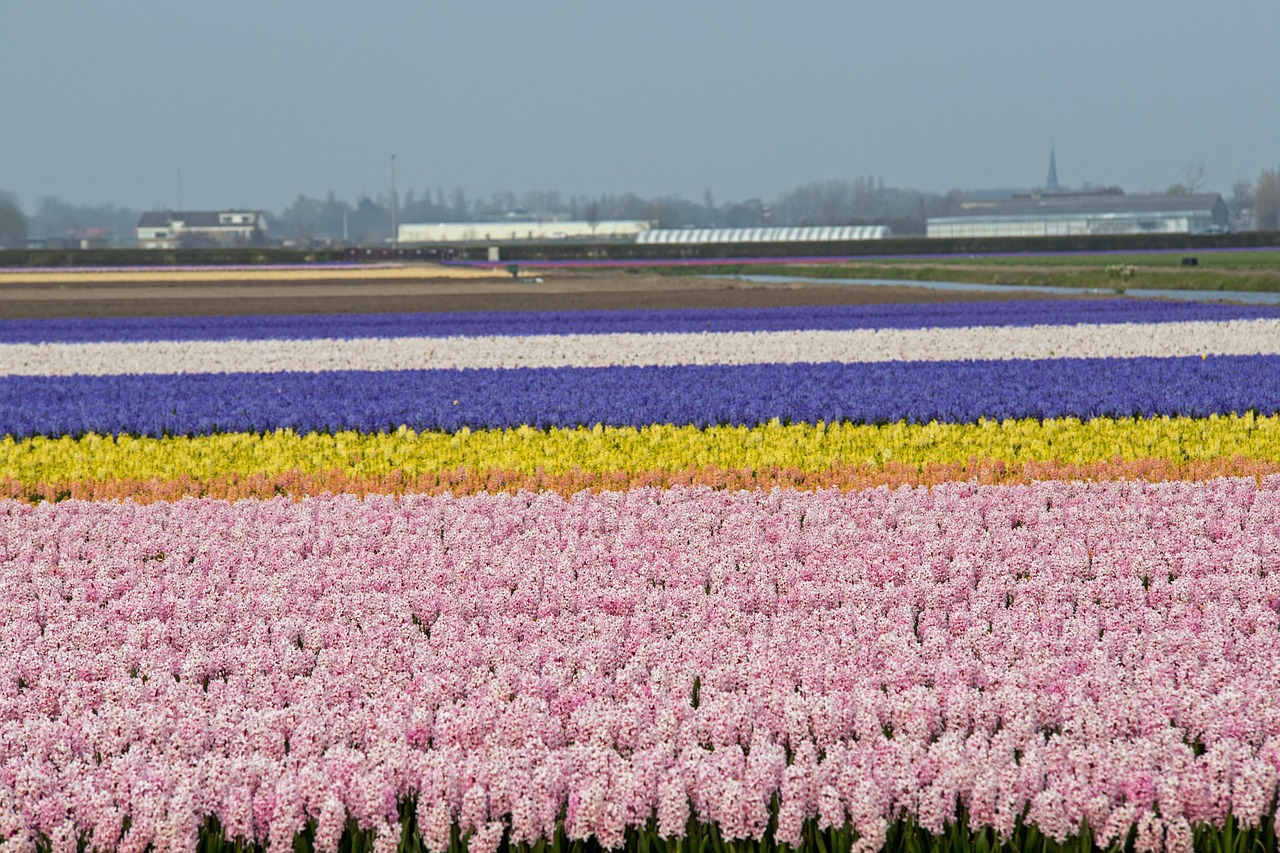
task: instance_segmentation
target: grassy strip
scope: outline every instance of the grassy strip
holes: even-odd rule
[[[868,265],[891,267],[927,265],[939,267],[992,266],[1073,267],[1103,269],[1117,265],[1129,265],[1146,269],[1187,271],[1182,263],[1184,258],[1196,257],[1198,271],[1208,270],[1280,272],[1280,250],[1222,251],[1199,251],[1192,248],[1178,251],[1119,253],[1095,253],[1016,254],[953,256],[924,259],[919,257],[864,258],[857,261],[831,266]]]
[[[1110,253],[1090,254],[1007,255],[970,258],[934,259],[929,263],[945,266],[979,264],[1001,266],[1054,266],[1103,268],[1116,265],[1129,265],[1142,268],[1163,269],[1186,271],[1182,263],[1184,257],[1196,257],[1198,270],[1280,271],[1280,251],[1202,251],[1187,249],[1182,251],[1114,254]],[[882,259],[875,263],[888,266],[913,262],[907,259]]]
[[[1101,837],[1086,824],[1058,839],[1019,819],[1005,838],[990,827],[972,828],[964,816],[944,824],[940,832],[931,832],[909,818],[889,824],[882,838],[862,838],[850,823],[824,826],[817,818],[801,823],[799,845],[777,842],[777,806],[772,807],[768,826],[760,838],[727,838],[717,825],[701,823],[691,816],[681,837],[663,837],[652,820],[644,829],[627,828],[616,846],[606,847],[596,836],[570,839],[561,820],[551,838],[532,842],[512,840],[510,831],[505,829],[495,845],[478,843],[473,834],[452,827],[447,845],[437,849],[426,847],[416,824],[414,808],[409,804],[401,804],[399,825],[385,828],[381,840],[375,829],[363,828],[349,818],[337,839],[319,839],[314,819],[293,839],[293,853],[334,850],[338,853],[375,853],[380,850],[404,853],[526,853],[603,853],[609,849],[633,853],[850,853],[879,850],[890,853],[1125,853],[1162,848],[1172,853],[1193,850],[1199,853],[1277,853],[1275,817],[1265,817],[1255,826],[1245,827],[1233,816],[1219,825],[1131,826],[1110,838]],[[200,853],[267,853],[266,844],[241,838],[227,839],[216,819],[210,817],[199,830],[194,849]],[[71,850],[110,850],[116,848],[81,837]],[[39,839],[34,848],[41,853],[54,850],[48,839]]]
[[[720,265],[695,269],[681,268],[671,271],[681,274],[720,275],[783,275],[817,279],[874,279],[912,281],[938,281],[983,284],[1063,287],[1121,292],[1127,289],[1153,289],[1215,291],[1280,292],[1280,269],[1232,269],[1149,266],[1135,271],[1130,277],[1122,278],[1102,266],[1090,265],[1075,266],[1057,265],[1052,269],[1040,268],[1038,261],[1014,263],[1012,259],[1002,259],[1002,264],[988,264],[986,258],[950,263],[931,261],[926,265],[887,261],[874,263],[805,265]],[[1124,262],[1113,261],[1118,267]]]
[[[417,433],[403,428],[393,433],[234,433],[191,437],[145,438],[118,436],[0,438],[0,475],[22,483],[125,480],[209,480],[232,475],[319,474],[336,471],[353,478],[395,475],[412,478],[457,470],[553,474],[670,471],[706,468],[819,472],[843,465],[885,466],[892,461],[912,466],[963,463],[975,458],[1011,463],[1058,461],[1079,466],[1109,460],[1164,459],[1175,463],[1236,457],[1280,461],[1280,416],[1239,416],[1018,420],[969,424],[782,424],[776,421],[758,426],[669,426],[485,430]]]
[[[978,458],[961,463],[835,465],[815,472],[774,466],[762,469],[706,467],[669,470],[589,472],[581,469],[562,473],[463,468],[413,476],[398,472],[367,476],[351,475],[338,470],[314,473],[294,471],[275,474],[225,474],[209,478],[65,480],[24,483],[12,478],[0,478],[0,497],[34,503],[68,500],[156,502],[196,498],[227,500],[266,499],[287,495],[295,499],[311,496],[342,494],[363,495],[446,494],[461,496],[483,493],[555,492],[567,497],[582,491],[620,491],[649,487],[703,486],[725,491],[788,489],[814,491],[834,488],[845,491],[883,487],[930,486],[951,482],[975,482],[986,485],[1011,485],[1050,480],[1093,481],[1140,480],[1149,482],[1210,480],[1220,477],[1250,477],[1260,480],[1280,473],[1280,461],[1238,457],[1180,462],[1158,459],[1100,461],[1081,465],[1054,461],[1008,462]]]

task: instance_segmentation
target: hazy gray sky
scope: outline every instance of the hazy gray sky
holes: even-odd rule
[[[564,194],[632,191],[699,198],[708,186],[719,201],[772,196],[801,182],[876,174],[888,184],[927,190],[1032,186],[1044,182],[1050,138],[1055,139],[1061,183],[1119,183],[1132,193],[1180,181],[1187,161],[1203,160],[1209,187],[1227,194],[1233,181],[1280,165],[1280,3],[1275,0],[971,0],[967,2],[761,2],[742,0],[363,2],[0,0],[0,188],[16,192],[28,211],[42,195],[143,207],[176,204],[179,171],[186,207],[283,207],[300,193],[346,197],[386,190],[391,153],[396,153],[399,190],[462,186],[473,196],[504,190],[558,189]]]

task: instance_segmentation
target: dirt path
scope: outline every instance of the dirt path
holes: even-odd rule
[[[216,278],[195,279],[152,273],[104,277],[59,275],[49,280],[14,280],[0,275],[0,319],[74,317],[411,312],[745,307],[969,301],[1044,298],[1041,294],[947,292],[918,287],[852,286],[820,282],[765,283],[602,270],[550,270],[539,273],[543,281],[513,281],[510,276],[461,278],[431,277],[396,269],[356,278],[322,270],[294,279],[273,278],[256,271],[220,271]]]

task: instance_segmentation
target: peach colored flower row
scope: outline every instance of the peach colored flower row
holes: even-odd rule
[[[1110,460],[1075,464],[1056,461],[1015,462],[977,458],[965,462],[908,464],[891,461],[881,464],[837,464],[816,471],[784,466],[749,468],[702,466],[674,470],[610,471],[529,472],[500,468],[478,469],[459,468],[420,474],[355,474],[337,469],[319,472],[231,473],[202,477],[41,481],[28,484],[13,478],[0,478],[0,497],[33,503],[73,500],[131,500],[142,504],[187,498],[266,499],[286,495],[295,499],[323,495],[471,495],[483,493],[553,492],[566,497],[582,491],[623,491],[636,488],[694,486],[733,491],[784,488],[812,491],[832,488],[847,491],[881,487],[930,486],[954,482],[975,482],[986,485],[1011,485],[1053,480],[1084,481],[1144,480],[1152,482],[1209,480],[1220,477],[1248,477],[1260,480],[1280,473],[1280,461],[1241,457],[1178,461],[1168,459]]]

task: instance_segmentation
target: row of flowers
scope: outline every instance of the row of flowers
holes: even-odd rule
[[[168,478],[134,479],[122,478],[24,481],[0,477],[0,497],[36,503],[70,500],[155,502],[197,498],[228,500],[267,499],[278,496],[450,494],[459,496],[486,493],[553,492],[568,498],[581,491],[621,491],[640,488],[704,487],[732,491],[766,491],[777,489],[852,491],[882,487],[929,486],[960,481],[1002,486],[1049,480],[1101,481],[1122,480],[1166,481],[1175,480],[1201,481],[1227,477],[1250,477],[1260,481],[1280,473],[1280,461],[1234,457],[1176,462],[1165,459],[1117,460],[1075,464],[1052,461],[1010,462],[977,458],[961,463],[835,465],[816,471],[792,467],[730,468],[709,465],[682,469],[547,472],[542,470],[532,472],[498,468],[472,469],[459,468],[416,474],[394,471],[383,474],[354,474],[335,469],[314,472],[228,473],[199,477],[183,474]]]
[[[1278,318],[1280,308],[1194,302],[1161,302],[1126,299],[1074,299],[887,305],[698,309],[345,314],[341,315],[258,315],[187,317],[11,320],[0,324],[0,343],[68,343],[173,340],[289,340],[354,338],[641,333],[754,332],[816,330],[901,329],[1118,323],[1157,323]]]
[[[351,478],[399,474],[409,477],[455,470],[603,474],[701,468],[762,470],[785,468],[820,473],[839,466],[864,465],[872,469],[894,462],[912,466],[965,464],[971,460],[1008,463],[1051,462],[1084,465],[1115,460],[1158,460],[1176,463],[1239,458],[1280,462],[1280,416],[1245,415],[1202,418],[1008,420],[1002,422],[863,425],[846,423],[786,424],[776,421],[752,427],[699,427],[660,425],[536,430],[531,428],[419,433],[402,428],[390,433],[225,433],[209,436],[156,438],[101,435],[0,439],[0,472],[18,482],[169,479],[185,476],[202,479],[229,475],[338,472]]]
[[[805,331],[575,335],[364,338],[293,340],[0,344],[0,376],[316,372],[324,371],[427,370],[702,365],[743,365],[827,362],[848,363],[913,361],[918,362],[1066,358],[1121,358],[1280,354],[1280,318],[1230,321],[1148,324],[1119,323],[1060,326],[935,328],[904,330]]]
[[[1203,358],[1070,359],[958,362],[918,362],[471,370],[39,377],[0,377],[0,434],[17,437],[123,433],[154,436],[292,430],[297,432],[427,430],[595,425],[754,425],[771,421],[881,423],[976,422],[982,419],[1135,417],[1280,412],[1280,356],[1224,356]]]
[[[562,497],[552,494],[125,504],[0,505],[0,832],[19,848],[38,837],[111,849],[191,849],[210,814],[228,835],[284,847],[312,820],[318,847],[331,850],[350,816],[395,847],[408,801],[427,847],[445,850],[455,830],[470,834],[473,852],[565,834],[616,846],[630,827],[679,837],[691,816],[729,838],[800,843],[805,820],[851,829],[862,846],[876,850],[894,820],[942,833],[962,810],[971,827],[1009,834],[1024,822],[1059,842],[1089,827],[1104,846],[1137,830],[1140,850],[1190,842],[1192,825],[1259,825],[1275,802],[1280,745],[1280,478],[1183,483],[1038,484],[1004,487],[950,484],[928,489],[748,493],[679,488]]]

